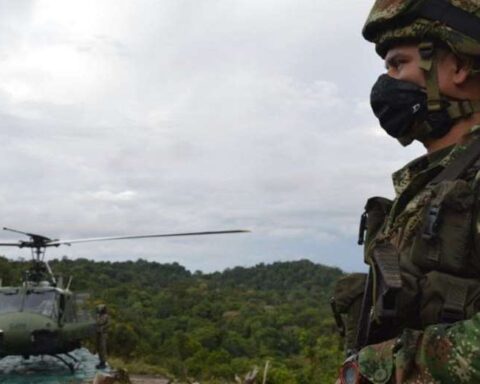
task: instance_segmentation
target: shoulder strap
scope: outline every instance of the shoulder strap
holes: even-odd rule
[[[452,181],[458,179],[469,168],[473,165],[480,156],[480,140],[475,138],[471,143],[463,153],[462,153],[442,170],[433,180],[428,183],[429,186],[434,186],[444,181]]]
[[[480,139],[474,139],[462,153],[449,164],[432,180],[428,183],[426,187],[434,187],[440,183],[446,181],[454,181],[463,176],[466,171],[473,167],[477,167],[480,162]],[[438,234],[438,227],[441,214],[441,204],[433,199],[428,208],[422,234],[422,238],[429,241],[436,238]],[[438,261],[437,259],[431,261]]]

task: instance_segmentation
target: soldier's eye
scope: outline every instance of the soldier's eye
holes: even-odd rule
[[[386,61],[386,68],[387,70],[392,69],[397,70],[401,69],[403,65],[408,63],[408,59],[407,58],[395,56],[391,58]]]
[[[385,64],[387,70],[393,69],[397,69],[398,68],[398,64],[396,60],[390,60],[386,62],[386,66]]]

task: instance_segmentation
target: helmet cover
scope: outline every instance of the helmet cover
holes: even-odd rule
[[[369,41],[375,43],[377,52],[383,57],[392,44],[404,41],[423,41],[427,40],[440,41],[449,46],[453,52],[470,56],[480,56],[480,0],[376,0],[363,29],[363,36]]]

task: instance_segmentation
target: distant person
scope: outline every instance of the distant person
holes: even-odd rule
[[[106,305],[102,304],[97,306],[96,323],[96,347],[98,354],[99,358],[99,362],[96,366],[97,369],[102,369],[106,368],[107,350],[107,334],[109,322],[109,318]]]

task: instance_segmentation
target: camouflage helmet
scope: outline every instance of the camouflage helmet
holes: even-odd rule
[[[421,41],[430,40],[444,42],[454,53],[472,56],[480,56],[480,0],[376,0],[363,29],[363,36],[369,41],[375,43],[377,51],[383,58],[391,45],[403,41]]]

